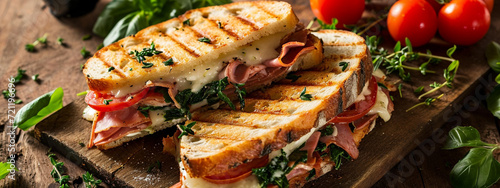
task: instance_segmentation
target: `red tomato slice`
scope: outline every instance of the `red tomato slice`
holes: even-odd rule
[[[378,87],[376,79],[372,75],[372,77],[369,83],[368,88],[370,91],[370,95],[364,97],[366,99],[355,103],[349,107],[343,112],[335,117],[331,120],[328,122],[331,123],[348,122],[352,122],[362,117],[369,112],[374,105],[376,101]]]
[[[131,106],[135,104],[145,97],[149,90],[149,88],[146,88],[134,94],[130,94],[124,97],[118,98],[113,97],[115,96],[104,94],[98,93],[93,91],[89,91],[86,96],[85,101],[90,107],[98,111],[104,112],[120,110]],[[104,102],[107,101],[106,103]]]
[[[239,166],[224,173],[215,175],[207,176],[203,177],[203,179],[209,182],[217,184],[227,184],[236,182],[247,177],[251,175],[253,167],[254,168],[259,168],[265,166],[268,162],[268,156],[265,156],[260,158],[252,160],[251,162],[246,163],[239,165]]]

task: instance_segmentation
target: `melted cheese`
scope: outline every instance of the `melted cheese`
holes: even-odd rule
[[[266,60],[272,59],[278,57],[279,53],[275,50],[280,46],[280,40],[288,33],[284,32],[274,34],[270,35],[248,44],[235,49],[231,52],[222,54],[216,59],[204,64],[194,66],[187,72],[181,72],[174,74],[170,77],[162,80],[167,82],[176,83],[177,91],[182,91],[186,89],[190,89],[194,92],[198,92],[202,87],[211,82],[217,80],[220,72],[231,59],[236,58],[240,59],[245,62],[246,65],[257,65],[262,63]],[[143,88],[144,84],[134,84],[130,87],[126,87],[113,90],[110,93],[116,97],[122,97],[128,94],[137,92]]]
[[[369,82],[365,83],[365,84],[361,93],[359,94],[361,95],[358,95],[355,101],[355,103],[361,101],[365,100],[367,98],[364,96],[367,96],[371,94],[371,92],[368,88]]]
[[[387,108],[389,103],[389,99],[385,93],[384,93],[380,87],[378,87],[376,101],[374,107],[366,114],[370,115],[377,114],[386,122],[390,120],[391,116],[391,114],[389,113]]]

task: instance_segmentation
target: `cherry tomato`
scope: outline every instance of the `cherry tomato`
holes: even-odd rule
[[[408,38],[411,42],[413,46],[421,46],[425,44],[431,40],[435,34],[437,29],[437,17],[435,12],[431,5],[424,0],[400,0],[395,3],[391,8],[388,15],[387,22],[389,31],[391,35],[394,40],[399,41],[403,44],[405,44],[405,38]]]
[[[433,8],[435,10],[436,14],[439,13],[440,9],[444,6],[443,5],[439,3],[435,0],[426,0]]]
[[[310,5],[315,16],[319,19],[326,23],[331,24],[332,19],[335,18],[338,20],[337,28],[345,29],[344,25],[353,25],[357,23],[361,17],[365,7],[365,0],[310,0]]]
[[[143,98],[145,97],[149,90],[149,88],[146,88],[137,93],[133,94],[130,94],[124,97],[118,98],[116,98],[110,95],[107,95],[99,93],[93,91],[89,91],[86,96],[85,101],[90,107],[98,111],[103,112],[114,111],[126,108],[131,106],[138,102]],[[107,101],[106,103],[104,102]]]
[[[349,123],[361,118],[369,112],[375,104],[377,95],[378,87],[377,83],[376,78],[372,76],[368,86],[368,90],[371,91],[369,95],[365,96],[365,100],[360,101],[353,104],[345,111],[338,115],[336,117],[329,121],[329,123],[338,123],[342,122]]]
[[[490,14],[482,0],[453,0],[444,6],[439,13],[438,17],[439,31],[442,38],[451,43],[459,45],[470,45],[475,43],[481,39],[488,31],[490,24]]]
[[[490,13],[490,15],[492,11],[494,6],[494,0],[483,0],[485,3],[487,8]]]
[[[263,157],[262,157],[240,165],[239,166],[224,173],[210,176],[207,176],[203,177],[203,179],[212,183],[219,184],[226,184],[235,182],[245,178],[251,175],[253,167],[254,168],[258,168],[264,166],[269,162],[268,155]]]

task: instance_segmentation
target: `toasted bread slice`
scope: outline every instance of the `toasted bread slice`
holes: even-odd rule
[[[200,88],[217,78],[217,74],[223,67],[223,59],[237,50],[259,40],[267,40],[260,43],[261,55],[265,55],[268,48],[273,49],[278,46],[281,38],[295,30],[298,20],[289,4],[284,2],[264,1],[256,2],[241,2],[192,10],[176,18],[145,28],[135,35],[127,37],[100,50],[91,58],[87,62],[82,70],[86,77],[89,89],[103,93],[122,94],[140,90],[148,80],[155,81],[169,81],[177,84],[190,82]],[[146,68],[129,53],[135,50],[140,51],[144,48],[149,48],[153,42],[157,49],[163,53],[146,58],[147,63],[153,63],[152,67]],[[174,65],[166,65],[162,63],[172,58]],[[201,39],[207,38],[208,42]],[[111,71],[110,67],[115,67]]]
[[[331,119],[353,103],[372,74],[373,66],[363,38],[349,32],[328,30],[312,33],[323,40],[324,44],[325,57],[322,64],[309,71],[295,72],[300,78],[294,82],[284,79],[266,89],[249,94],[246,99],[246,105],[243,111],[235,111],[225,107],[214,110],[201,110],[194,112],[192,121],[197,121],[192,129],[196,134],[182,137],[180,145],[180,153],[181,165],[185,171],[184,176],[195,178],[226,172],[248,161],[270,154],[281,149],[290,143],[294,143],[305,135],[326,124],[326,120]],[[300,94],[306,88],[306,94],[311,94],[312,101],[301,100]],[[349,62],[347,67],[343,72],[339,62]],[[186,185],[190,188],[194,185]]]

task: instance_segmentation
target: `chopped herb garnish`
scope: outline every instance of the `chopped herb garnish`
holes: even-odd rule
[[[23,103],[23,101],[19,99],[15,101],[14,100],[14,104],[19,104]]]
[[[185,25],[190,25],[190,19],[187,19],[182,22],[184,26]]]
[[[300,95],[300,99],[306,101],[311,101],[312,95],[310,94],[306,94],[306,87],[304,87],[304,88]]]
[[[164,52],[156,50],[154,42],[152,42],[150,46],[150,48],[143,48],[143,50],[139,52],[138,50],[131,51],[128,53],[135,56],[134,58],[140,63],[144,64],[145,65],[141,68],[149,68],[153,66],[153,64],[144,62],[146,59],[146,57],[150,57]]]
[[[30,44],[26,44],[25,46],[25,50],[29,52],[33,52],[36,51],[35,46],[39,44],[39,43],[46,44],[47,42],[47,38],[48,34],[44,34],[42,37],[38,38],[37,39],[37,40]]]
[[[307,158],[307,157],[297,161],[291,166],[287,166],[290,161],[287,157],[287,153],[282,150],[280,155],[272,159],[266,166],[259,168],[252,169],[252,173],[257,177],[259,181],[260,187],[264,188],[270,185],[275,185],[280,188],[284,188],[289,187],[289,183],[286,177],[287,174],[291,172],[294,167],[300,162],[304,162]]]
[[[92,35],[88,34],[86,36],[85,34],[82,38],[83,41],[88,40],[92,38]]]
[[[242,112],[245,106],[245,102],[244,97],[245,97],[247,93],[245,88],[242,88],[246,85],[244,83],[238,84],[239,83],[234,84],[233,82],[233,84],[235,88],[235,93],[236,93],[240,103],[240,110],[242,110]]]
[[[340,62],[339,65],[340,66],[342,67],[342,71],[345,71],[347,68],[349,64],[348,62]]]
[[[325,129],[320,130],[321,134],[321,136],[333,135],[332,134],[334,133],[334,129],[332,125],[327,125],[325,128]]]
[[[383,83],[377,82],[377,85],[382,88],[387,89],[388,89]]]
[[[182,136],[192,134],[190,135],[194,135],[195,134],[193,130],[191,129],[196,123],[197,122],[192,122],[190,123],[186,126],[185,126],[181,124],[179,126],[182,132],[181,133],[178,137],[180,139]]]
[[[422,86],[418,87],[418,88],[414,90],[414,93],[420,93],[424,88],[424,86]]]
[[[132,71],[134,69],[130,68],[129,71]]]
[[[115,70],[116,69],[112,66],[108,68],[108,72],[113,71],[111,70]]]
[[[313,169],[309,171],[309,175],[306,177],[306,181],[308,181],[312,178],[315,177],[316,173],[315,169],[313,167]]]
[[[37,81],[38,81],[39,74],[34,74],[36,75],[32,75],[31,79],[32,77],[32,80]]]
[[[143,64],[142,68],[150,68],[155,64],[151,63],[143,62]]]
[[[173,63],[173,58],[171,58],[163,62],[165,65],[166,66],[168,66],[173,65],[174,61]]]
[[[337,171],[340,167],[342,163],[342,159],[344,159],[348,160],[351,158],[346,151],[339,147],[334,144],[330,144],[329,148],[330,150],[330,158],[335,164],[335,168]]]
[[[219,22],[221,21],[217,22],[219,30],[220,29],[222,29],[223,28],[221,22]]]
[[[137,110],[142,113],[145,117],[149,117],[149,111],[152,110],[159,110],[164,108],[166,107],[158,106],[146,106],[144,107],[138,107],[138,109]]]
[[[59,36],[56,40],[57,44],[59,45],[63,45],[64,43],[64,41],[63,43],[64,39],[60,37]]]
[[[202,37],[197,40],[200,42],[209,43],[212,41],[208,38],[206,37]]]
[[[291,82],[294,82],[298,80],[301,76],[302,75],[296,75],[292,73],[290,73],[284,78],[287,79],[291,80]]]
[[[86,58],[90,56],[91,55],[89,50],[88,52],[85,47],[82,47],[81,51],[80,52],[83,58]]]
[[[21,80],[25,75],[26,70],[23,70],[19,68],[17,70],[17,74],[14,78],[14,82],[13,83],[15,84],[20,82]]]
[[[9,90],[2,90],[3,97],[6,99],[8,99],[10,97],[11,93],[10,94]],[[17,93],[16,92],[16,90],[14,90],[13,94]]]
[[[110,102],[114,100],[112,99],[108,99],[110,100],[103,100],[103,104],[108,105],[109,105]]]
[[[25,46],[25,50],[29,52],[34,52],[35,50],[35,45],[31,44],[26,44]]]

